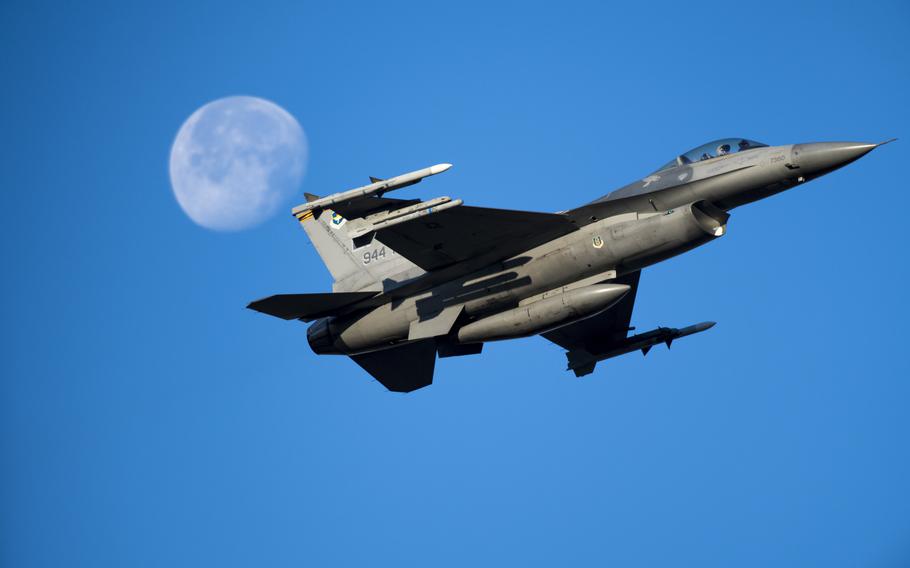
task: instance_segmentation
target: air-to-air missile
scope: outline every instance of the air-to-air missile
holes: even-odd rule
[[[387,198],[383,195],[449,169],[451,164],[441,164],[386,179],[370,178],[371,184],[323,197],[307,194],[308,202],[292,209],[334,278],[332,293],[274,295],[251,303],[248,307],[280,318],[313,321],[306,335],[313,352],[346,355],[392,391],[409,391],[431,384],[436,358],[479,354],[485,342],[539,335],[565,349],[569,367],[578,377],[591,373],[599,361],[638,350],[646,354],[651,347],[710,329],[713,321],[680,328],[661,327],[638,335],[628,335],[641,269],[724,236],[733,209],[806,183],[852,162],[885,143],[833,142],[770,146],[742,138],[716,140],[679,155],[655,171],[592,202],[556,214],[473,207],[446,196],[424,201]]]
[[[593,371],[597,362],[639,350],[646,355],[654,345],[664,343],[669,350],[673,341],[680,338],[702,332],[712,328],[717,322],[702,322],[679,329],[675,328],[659,327],[650,331],[628,337],[617,342],[616,346],[604,353],[591,353],[587,351],[571,351],[567,352],[568,369],[574,371],[575,375],[579,377],[589,374]]]
[[[447,196],[443,196],[409,206],[403,208],[368,216],[364,218],[367,223],[348,232],[356,247],[361,239],[379,230],[388,228],[408,222],[423,216],[441,212],[451,208],[460,206],[463,202],[459,199],[453,200]]]
[[[308,211],[331,208],[333,206],[351,201],[376,195],[380,196],[384,193],[413,185],[428,177],[447,171],[453,165],[444,163],[385,179],[378,179],[370,184],[335,194],[303,204],[292,209],[292,214],[297,217]]]

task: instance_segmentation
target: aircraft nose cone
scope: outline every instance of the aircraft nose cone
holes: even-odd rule
[[[821,142],[821,143],[794,144],[792,161],[799,166],[799,172],[803,174],[819,175],[844,166],[858,159],[873,150],[881,144],[857,142]]]

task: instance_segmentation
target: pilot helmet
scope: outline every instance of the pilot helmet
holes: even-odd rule
[[[730,152],[731,148],[730,144],[722,144],[717,147],[717,155],[719,156],[727,154]]]

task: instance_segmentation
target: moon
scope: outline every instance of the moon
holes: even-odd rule
[[[180,127],[170,152],[169,171],[173,192],[183,211],[200,226],[219,231],[237,231],[255,226],[270,217],[289,200],[299,187],[306,169],[308,150],[306,135],[297,120],[283,108],[265,99],[248,96],[232,96],[213,101],[196,110]]]

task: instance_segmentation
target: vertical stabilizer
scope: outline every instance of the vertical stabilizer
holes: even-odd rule
[[[349,233],[365,224],[363,219],[347,219],[328,208],[320,211],[305,211],[297,217],[334,280],[333,292],[346,292],[372,290],[382,291],[384,282],[388,280],[396,281],[415,276],[422,272],[419,268],[387,246],[373,239],[362,246],[355,246]],[[307,193],[306,197],[309,203],[320,198],[315,195]]]

